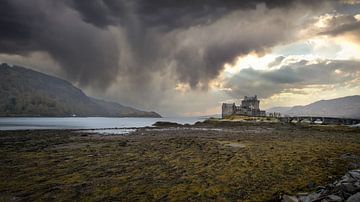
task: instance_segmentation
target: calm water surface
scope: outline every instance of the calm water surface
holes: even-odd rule
[[[91,129],[114,128],[129,128],[150,126],[158,121],[165,121],[174,122],[182,124],[189,123],[187,124],[192,124],[198,121],[204,120],[204,118],[194,117],[181,117],[153,118],[119,118],[97,117],[69,117],[59,118],[37,117],[2,117],[0,120],[0,130],[16,130],[39,129]]]

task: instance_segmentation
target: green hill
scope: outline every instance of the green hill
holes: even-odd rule
[[[162,117],[155,112],[148,112],[125,106],[117,103],[104,101],[89,97],[78,88],[74,86],[68,81],[61,79],[19,66],[12,66],[5,63],[0,65],[0,116],[82,116],[99,116],[122,117]]]

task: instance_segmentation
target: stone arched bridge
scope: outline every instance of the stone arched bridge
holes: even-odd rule
[[[292,117],[281,117],[277,118],[282,122],[291,123],[291,122],[295,122],[299,123],[302,122],[315,123],[328,124],[351,125],[358,124],[360,123],[360,119],[344,118],[329,117],[313,116],[296,116]]]

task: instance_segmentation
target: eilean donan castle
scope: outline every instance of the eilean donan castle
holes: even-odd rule
[[[266,116],[266,112],[262,110],[259,109],[260,100],[257,99],[257,95],[256,95],[252,97],[245,96],[243,100],[242,101],[240,106],[236,106],[235,103],[230,104],[226,103],[223,103],[222,106],[222,117],[224,118],[228,116],[235,115],[254,116]]]

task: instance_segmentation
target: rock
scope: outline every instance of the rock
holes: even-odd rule
[[[287,202],[296,202],[294,201],[303,202],[311,202],[315,201],[328,202],[340,202],[345,201],[356,202],[360,202],[360,170],[351,170],[339,180],[325,186],[317,187],[315,192],[307,194],[302,194],[300,193],[295,196],[284,195],[282,201]],[[313,183],[309,183],[307,187],[312,187]]]
[[[358,192],[360,192],[360,170],[352,170],[354,171],[350,171],[339,181],[338,185],[340,185],[342,191],[343,191],[349,194],[354,194]]]
[[[319,200],[320,194],[316,193],[312,193],[306,196],[299,196],[299,202],[309,202],[316,201],[318,198]]]
[[[326,198],[321,201],[336,202],[341,202],[344,200],[342,198],[336,195],[330,195],[326,196]]]
[[[177,123],[171,122],[157,121],[159,122],[154,123],[153,126],[162,127],[179,127],[184,125],[182,125]]]
[[[284,195],[281,201],[284,202],[299,202],[299,200],[294,196]]]
[[[349,171],[349,173],[348,173],[351,177],[357,181],[360,181],[360,170],[352,170],[354,171]]]
[[[347,202],[360,202],[360,192],[357,193],[349,197],[346,201]]]
[[[316,192],[320,192],[327,189],[326,188],[325,186],[319,186],[316,188]]]
[[[353,183],[359,181],[360,181],[360,170],[351,170],[353,171],[349,171],[345,176],[343,176],[339,182],[340,183]]]
[[[350,194],[354,194],[358,192],[359,190],[360,192],[359,187],[356,186],[355,183],[342,183],[341,186],[342,191]]]

